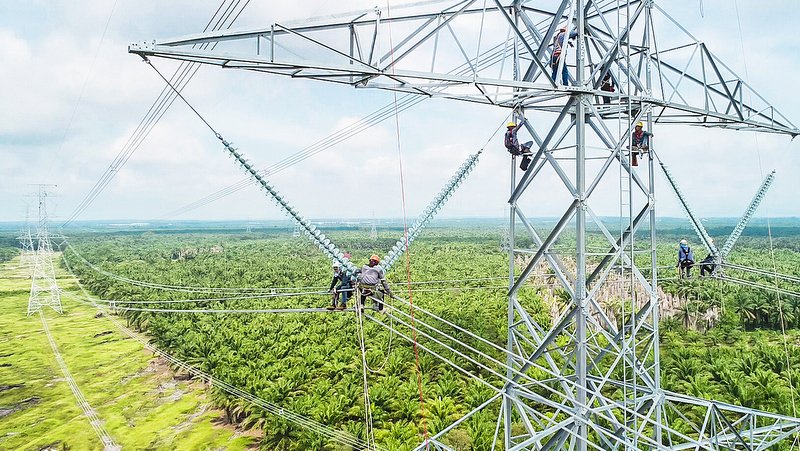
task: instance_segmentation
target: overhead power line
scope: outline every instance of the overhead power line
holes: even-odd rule
[[[356,122],[340,129],[263,170],[258,171],[259,175],[266,176],[272,176],[285,169],[332,147],[391,117],[416,105],[428,98],[417,94],[408,94],[398,98],[396,106],[394,101],[383,106]],[[251,177],[247,177],[197,200],[159,216],[156,220],[173,218],[209,204],[242,190],[256,183]],[[502,45],[497,45],[483,53],[478,64],[478,68],[489,66],[502,59],[507,50]],[[464,63],[450,72],[459,75],[470,74],[474,70],[468,63]]]
[[[114,159],[83,199],[79,203],[61,226],[64,227],[76,220],[92,203],[108,185],[140,146],[173,103],[176,98],[176,94],[169,86],[165,86]],[[211,26],[212,30],[229,29],[252,0],[247,0],[242,4],[243,0],[223,0],[203,31],[208,31]],[[184,89],[199,70],[200,64],[183,61],[170,78],[170,83],[180,91]],[[214,48],[217,44],[200,44],[201,49]]]

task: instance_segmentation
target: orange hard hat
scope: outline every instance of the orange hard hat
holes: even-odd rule
[[[371,254],[370,260],[374,260],[375,261],[380,262],[380,257],[377,255],[373,254],[372,256]]]

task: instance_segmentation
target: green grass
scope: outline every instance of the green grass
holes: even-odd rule
[[[61,353],[77,384],[115,442],[126,449],[246,449],[253,446],[254,438],[219,425],[221,413],[211,409],[202,383],[174,379],[167,366],[142,348],[141,344],[124,335],[105,317],[95,318],[96,310],[65,297],[61,300],[65,314],[59,315],[51,310],[46,311],[49,326]],[[0,411],[19,405],[19,409],[0,418],[0,449],[38,450],[48,445],[57,449],[102,450],[102,444],[79,407],[56,362],[38,316],[25,317],[30,280],[17,268],[18,260],[0,264],[0,386],[21,386],[0,391]],[[69,275],[59,274],[59,285],[66,291],[79,292]]]

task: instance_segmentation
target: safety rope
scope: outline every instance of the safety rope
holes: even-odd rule
[[[389,335],[383,362],[376,368],[371,368],[365,360],[365,365],[368,371],[373,374],[381,374],[383,370],[388,362],[390,356],[395,333],[391,328],[389,331]],[[367,296],[372,300],[374,304],[383,304],[383,300],[378,298],[374,295]],[[364,328],[362,318],[363,312],[358,312],[359,327]],[[393,326],[393,319],[390,317],[390,326]],[[358,304],[356,308],[358,311]]]
[[[792,408],[792,416],[797,417],[797,410],[795,398],[795,393],[796,389],[794,385],[791,363],[790,352],[785,327],[785,319],[780,291],[776,291],[781,330],[786,362],[790,396]],[[771,220],[769,214],[769,203],[765,198],[764,203],[765,214],[767,221],[767,227],[769,247],[773,273],[777,273],[777,267],[774,250],[773,237],[771,231]],[[739,37],[745,73],[745,82],[749,81],[749,76],[740,16],[738,6],[738,0],[734,0],[734,4],[739,32]],[[753,131],[753,134],[756,146],[758,162],[759,172],[762,181],[764,179],[764,173],[759,142],[757,132]],[[795,437],[791,447],[793,450],[798,443],[798,436]],[[779,282],[777,277],[773,277],[775,287],[779,289]]]
[[[406,205],[403,165],[402,162],[402,151],[400,127],[399,114],[397,110],[397,91],[392,92],[395,108],[395,126],[399,172],[400,177],[401,199],[405,246],[406,250],[405,255],[406,282],[410,308],[413,348],[415,359],[415,369],[417,381],[423,437],[425,444],[425,450],[429,449],[429,435],[426,418],[421,369],[414,314],[413,293],[411,281],[411,253]],[[387,22],[387,26],[390,49],[390,56],[392,73],[394,76],[395,70],[394,48],[392,34],[391,22]],[[387,16],[391,15],[389,0],[386,1],[387,11]]]
[[[394,332],[390,330],[390,332],[386,349],[383,362],[376,368],[366,367],[370,372],[374,374],[381,374],[383,371],[388,361],[391,354],[392,347],[394,336]],[[393,318],[390,318],[390,327],[393,326]]]
[[[368,369],[367,364],[364,326],[363,321],[363,309],[360,303],[360,299],[355,299],[355,308],[357,319],[357,326],[361,355],[363,386],[364,413],[365,427],[365,437],[368,443],[368,450],[371,444],[375,448],[375,441],[373,419],[370,399],[369,394]]]

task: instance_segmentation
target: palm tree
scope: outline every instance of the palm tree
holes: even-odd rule
[[[746,328],[756,320],[756,314],[754,310],[754,303],[752,298],[743,295],[740,291],[732,299],[733,304],[732,306],[734,310],[739,316],[741,322]]]

